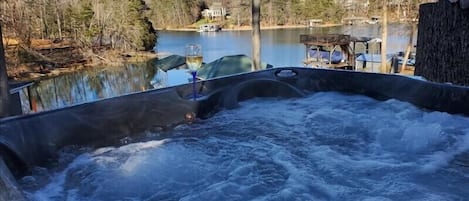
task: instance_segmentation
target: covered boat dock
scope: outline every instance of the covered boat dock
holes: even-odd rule
[[[305,66],[308,66],[320,68],[341,69],[363,71],[370,72],[374,72],[373,65],[373,63],[382,62],[374,59],[381,56],[381,40],[377,38],[365,37],[357,37],[341,34],[330,34],[316,35],[306,34],[304,35],[300,35],[300,42],[304,44],[306,48],[306,57],[303,62]]]

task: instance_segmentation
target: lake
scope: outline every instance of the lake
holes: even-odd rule
[[[118,67],[111,67],[95,68],[38,82],[31,87],[31,104],[26,92],[21,93],[23,109],[26,113],[32,112],[31,107],[33,104],[36,111],[43,111],[117,96],[142,91],[154,89],[154,79],[160,77],[172,77],[153,66],[144,63],[142,64],[129,64]],[[305,56],[305,46],[299,42],[299,35],[304,34],[330,34],[335,33],[348,34],[355,36],[380,37],[381,33],[381,25],[362,25],[360,26],[342,26],[310,29],[306,28],[263,30],[261,34],[261,60],[276,67],[297,66],[303,66],[302,62]],[[226,31],[210,33],[165,31],[160,31],[156,52],[184,55],[184,48],[187,43],[199,43],[203,46],[204,62],[208,63],[226,55],[251,55],[251,31]],[[396,53],[405,49],[411,29],[411,25],[399,24],[391,24],[388,28],[388,53]],[[167,82],[172,85],[185,83],[185,79],[180,79],[176,82]],[[172,73],[178,75],[185,74],[184,70]]]
[[[297,66],[303,66],[303,61],[305,57],[305,46],[298,41],[301,34],[348,34],[354,36],[376,37],[381,38],[381,29],[380,25],[362,25],[360,26],[342,26],[318,28],[305,28],[266,30],[261,31],[261,60],[276,67]],[[210,62],[223,56],[230,55],[244,54],[250,56],[251,54],[251,31],[233,31],[211,32],[200,33],[196,32],[177,32],[161,31],[159,37],[159,41],[156,50],[159,52],[167,52],[175,54],[184,55],[184,48],[186,44],[193,43],[197,43],[203,46],[205,62]],[[411,26],[403,24],[391,24],[388,28],[389,35],[388,38],[388,45],[387,49],[388,53],[396,53],[404,50],[408,42],[408,37],[411,31]]]

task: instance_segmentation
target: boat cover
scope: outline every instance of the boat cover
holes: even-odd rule
[[[333,50],[332,55],[329,51],[312,49],[310,50],[309,51],[309,56],[311,59],[315,59],[319,58],[321,62],[322,61],[323,61],[327,63],[337,64],[343,62],[344,60],[344,55],[339,51],[334,51]],[[331,59],[331,62],[329,62],[329,59]]]

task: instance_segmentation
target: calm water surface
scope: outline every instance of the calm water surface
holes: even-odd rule
[[[305,56],[305,46],[299,42],[299,35],[304,34],[349,34],[353,36],[381,37],[381,27],[378,25],[364,25],[360,26],[343,26],[324,28],[314,28],[312,29],[306,28],[272,30],[265,30],[261,32],[262,41],[261,42],[262,46],[261,55],[263,61],[276,67],[295,66],[303,66],[302,62]],[[235,55],[240,54],[251,55],[251,31],[227,31],[215,33],[179,32],[163,31],[160,34],[159,43],[156,49],[160,52],[168,52],[181,55],[184,55],[184,46],[189,43],[198,43],[202,45],[204,49],[204,61],[209,62],[227,55]],[[408,38],[411,29],[410,25],[394,24],[389,26],[388,53],[395,53],[404,50],[408,42]]]
[[[93,69],[42,81],[31,88],[31,96],[37,111],[48,110],[110,97],[162,87],[186,83],[189,81],[184,78],[185,70],[166,72],[159,70],[158,67],[145,64],[133,64],[120,67]],[[325,28],[318,28],[310,29],[306,28],[275,30],[262,30],[262,61],[271,64],[276,67],[295,66],[302,66],[305,48],[299,41],[299,34],[318,34],[339,33],[357,36],[380,37],[381,26],[377,25],[365,25],[361,26],[344,26]],[[251,31],[226,31],[215,33],[160,31],[158,43],[155,48],[158,52],[184,55],[184,46],[189,43],[198,43],[203,46],[204,54],[204,62],[208,63],[223,56],[245,54],[251,56]],[[410,25],[393,24],[389,27],[388,46],[388,53],[395,53],[404,49],[408,41],[408,36],[411,29]],[[23,110],[27,112],[31,111],[27,94],[23,92]],[[166,81],[161,85],[161,79]],[[159,82],[156,86],[154,81]]]

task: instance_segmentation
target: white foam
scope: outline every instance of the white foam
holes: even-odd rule
[[[469,118],[438,112],[424,112],[409,104],[394,100],[380,102],[363,96],[351,96],[335,93],[317,93],[307,98],[286,100],[270,99],[256,99],[242,103],[239,109],[222,111],[211,118],[194,124],[179,126],[174,129],[174,138],[158,141],[135,143],[116,148],[112,147],[102,148],[80,156],[63,171],[52,175],[51,183],[36,192],[30,192],[39,200],[108,200],[124,198],[128,200],[281,200],[418,200],[422,198],[435,199],[449,197],[456,199],[468,197],[469,193],[453,187],[467,184],[468,177],[462,169],[449,168],[452,160],[457,156],[469,152]],[[81,181],[75,186],[70,186],[77,178]],[[444,185],[450,182],[452,186]]]
[[[455,156],[469,151],[469,130],[466,130],[464,136],[461,136],[457,143],[450,148],[444,151],[438,151],[426,157],[425,158],[426,162],[421,169],[422,172],[427,173],[432,173],[443,167],[447,166],[449,162],[453,160]]]
[[[71,169],[87,163],[90,159],[90,155],[88,154],[83,154],[75,159],[64,171],[55,174],[51,176],[51,182],[43,188],[35,192],[32,196],[33,200],[38,201],[48,201],[55,198],[61,198],[63,197],[65,181],[66,181],[66,175],[67,171]]]
[[[441,126],[438,124],[432,124],[414,123],[409,125],[405,128],[402,136],[400,140],[402,146],[405,151],[415,153],[420,153],[428,151],[434,147],[438,144],[445,140],[444,135],[443,137]]]

